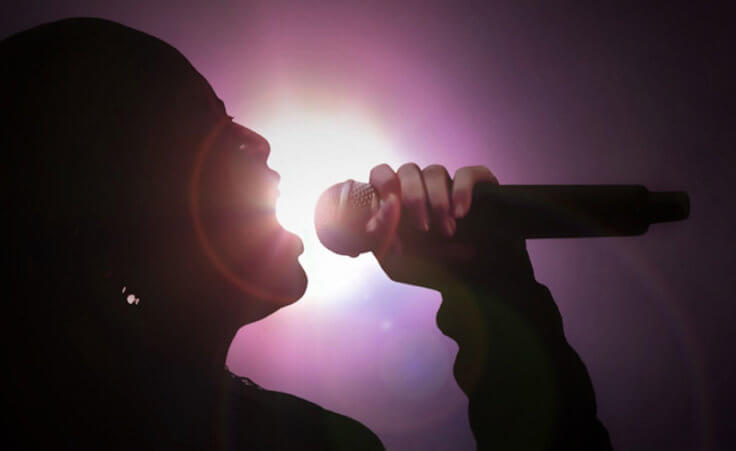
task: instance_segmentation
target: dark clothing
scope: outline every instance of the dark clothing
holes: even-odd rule
[[[378,437],[360,423],[347,417],[326,410],[315,404],[285,393],[266,390],[256,385],[250,379],[229,375],[229,391],[230,401],[226,407],[227,443],[221,449],[232,450],[347,450],[363,451],[384,449]]]
[[[443,292],[443,301],[437,316],[437,324],[443,332],[458,343],[459,349],[454,368],[454,374],[459,386],[469,396],[469,416],[472,430],[480,450],[604,450],[612,449],[607,432],[597,418],[593,387],[583,363],[564,337],[561,317],[547,288],[535,281],[526,250],[519,249],[515,256],[504,255],[504,264],[488,261],[470,283],[464,283]]]
[[[3,134],[8,230],[3,240],[6,294],[3,315],[3,356],[11,370],[5,373],[0,396],[5,417],[3,438],[17,449],[177,449],[271,450],[286,449],[340,450],[382,449],[378,437],[359,423],[289,395],[265,390],[221,372],[229,338],[242,324],[258,320],[277,307],[242,299],[243,293],[225,281],[202,254],[191,220],[190,173],[201,148],[228,118],[208,83],[177,50],[157,39],[115,23],[94,19],[71,19],[38,27],[0,41]],[[469,398],[470,420],[479,448],[501,450],[610,449],[606,431],[597,420],[592,386],[583,364],[564,338],[560,316],[547,290],[536,282],[524,246],[503,251],[518,240],[482,244],[473,240],[473,247],[491,258],[458,268],[432,260],[428,270],[450,275],[448,282],[428,285],[441,290],[444,300],[436,320],[441,330],[460,344],[454,375]],[[140,306],[129,307],[120,291],[124,282],[144,298]],[[468,234],[473,237],[498,237],[483,230]]]
[[[487,261],[474,275],[443,292],[443,301],[436,320],[442,331],[460,345],[453,373],[459,385],[468,396],[471,427],[480,450],[610,450],[611,446],[607,432],[597,418],[593,387],[583,363],[564,337],[561,317],[547,288],[535,281],[526,250],[519,248],[494,261]],[[383,449],[378,438],[362,425],[290,395],[259,389],[247,379],[239,378],[234,391],[235,395],[229,418],[233,431],[241,429],[235,436],[244,441],[242,449]],[[264,429],[269,434],[253,434]]]

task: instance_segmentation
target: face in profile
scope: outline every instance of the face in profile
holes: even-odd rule
[[[36,243],[41,235],[54,237],[56,247],[43,254],[49,270],[29,269],[17,284],[19,291],[40,290],[45,286],[34,282],[39,278],[65,280],[72,278],[90,281],[85,287],[90,302],[120,290],[100,285],[101,274],[111,274],[116,283],[132,286],[148,305],[160,305],[163,313],[176,311],[181,318],[205,314],[197,300],[205,298],[214,301],[205,307],[222,315],[241,315],[238,306],[262,304],[260,316],[299,299],[306,289],[306,276],[297,259],[302,250],[301,240],[281,227],[274,214],[280,176],[266,165],[270,149],[266,139],[232,121],[209,84],[178,51],[158,39],[114,23],[98,19],[70,19],[32,29],[0,43],[4,64],[13,71],[3,72],[3,108],[14,112],[6,125],[14,132],[5,150],[16,158],[11,166],[14,217],[17,243]],[[239,316],[232,321],[257,319],[251,307],[248,316]],[[196,306],[190,309],[184,299],[192,299]],[[21,256],[26,252],[22,244],[17,245]],[[64,239],[59,239],[59,230],[65,230]],[[49,297],[39,292],[38,299]]]
[[[117,24],[97,19],[71,19],[38,27],[0,41],[2,106],[8,134],[2,138],[7,169],[8,230],[3,247],[13,265],[9,277],[8,335],[17,343],[8,359],[16,369],[9,383],[23,433],[50,425],[66,434],[61,440],[77,440],[91,430],[99,435],[129,434],[130,427],[154,424],[137,420],[141,405],[156,405],[168,425],[171,403],[175,392],[184,385],[189,396],[193,386],[207,393],[202,377],[215,370],[220,376],[227,348],[236,329],[301,298],[306,288],[306,276],[298,261],[302,241],[282,228],[274,215],[280,177],[266,165],[270,146],[260,135],[232,122],[209,84],[176,49],[155,38]],[[38,365],[55,369],[56,377],[47,378]],[[141,304],[129,305],[125,298],[139,295]],[[70,407],[81,415],[67,416]],[[182,384],[171,384],[171,373]],[[63,414],[70,422],[58,423]]]
[[[280,225],[275,214],[275,205],[279,194],[278,185],[281,176],[267,165],[270,147],[265,139],[253,131],[234,122],[225,113],[222,104],[218,102],[222,118],[218,127],[206,141],[195,170],[195,191],[199,193],[194,219],[199,242],[210,262],[225,279],[249,297],[270,303],[277,307],[292,303],[302,296],[306,288],[307,278],[297,259],[304,249],[301,240]]]

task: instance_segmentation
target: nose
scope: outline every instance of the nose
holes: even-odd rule
[[[233,123],[240,134],[240,139],[244,142],[244,146],[251,152],[260,156],[265,160],[267,159],[270,153],[270,144],[264,137],[254,131],[247,128],[237,123]]]
[[[269,167],[268,170],[270,178],[272,178],[273,182],[273,183],[278,184],[280,181],[281,177],[279,173]]]
[[[270,145],[268,141],[260,135],[254,132],[252,132],[255,137],[254,142],[254,147],[257,153],[263,156],[264,160],[266,160],[270,154]]]

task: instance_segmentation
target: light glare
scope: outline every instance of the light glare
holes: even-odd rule
[[[268,165],[281,174],[280,195],[276,211],[277,216],[282,225],[302,238],[305,250],[300,260],[309,278],[309,285],[305,296],[323,300],[334,299],[348,289],[354,290],[364,279],[364,274],[373,272],[367,268],[377,266],[372,256],[365,255],[352,259],[334,254],[323,247],[317,238],[314,226],[314,211],[319,195],[331,185],[350,178],[367,182],[371,167],[386,162],[396,169],[397,156],[390,141],[381,130],[377,121],[371,120],[367,114],[340,108],[321,108],[296,107],[292,105],[276,108],[258,120],[248,120],[256,126],[256,130],[269,140],[272,150]]]

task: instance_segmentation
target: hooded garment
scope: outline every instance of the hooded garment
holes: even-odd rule
[[[7,368],[3,383],[4,441],[19,449],[372,449],[382,448],[376,436],[357,422],[290,395],[265,390],[222,369],[218,377],[197,373],[187,366],[187,354],[176,347],[161,348],[153,338],[171,332],[155,321],[138,324],[126,302],[107,303],[99,294],[111,291],[104,277],[89,279],[88,274],[107,270],[104,265],[151,243],[148,234],[157,215],[187,211],[180,205],[162,213],[163,202],[186,203],[161,179],[180,181],[189,174],[197,146],[219,121],[206,106],[219,101],[209,84],[176,49],[154,37],[110,21],[84,18],[50,23],[13,35],[0,42],[0,76],[4,198],[6,231],[3,237],[5,279],[2,344]]]

